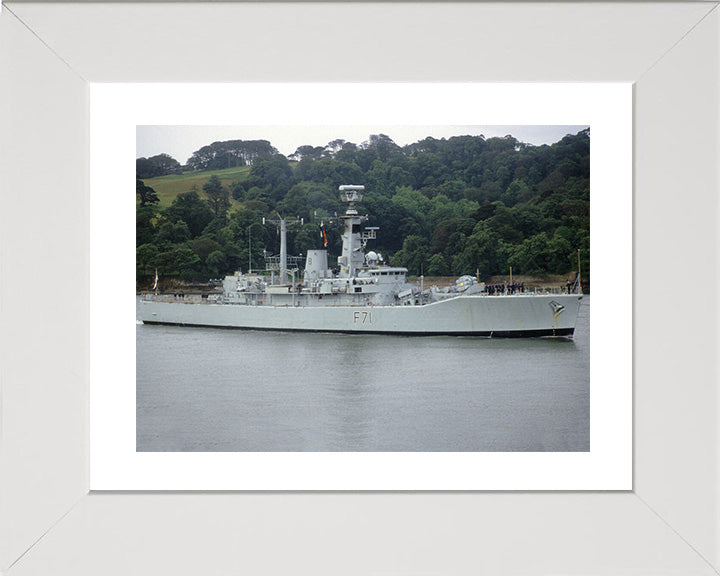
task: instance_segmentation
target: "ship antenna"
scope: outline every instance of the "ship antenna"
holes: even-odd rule
[[[341,185],[338,189],[342,192],[341,197],[342,200],[348,203],[347,214],[357,214],[357,211],[355,207],[355,202],[360,202],[363,196],[360,192],[364,191],[364,185]]]
[[[578,256],[578,293],[582,293],[581,275],[580,258],[580,249],[577,250]]]
[[[267,223],[276,223],[279,227],[281,240],[280,251],[280,259],[279,266],[281,283],[287,282],[287,226],[290,225],[298,224],[302,225],[304,219],[288,219],[283,217],[278,213],[279,219],[269,219],[263,218],[263,224]]]

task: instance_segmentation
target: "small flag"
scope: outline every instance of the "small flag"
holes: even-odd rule
[[[153,290],[156,290],[158,285],[158,273],[156,268]]]
[[[323,227],[321,230],[321,235],[323,239],[323,246],[326,247],[327,247],[327,239],[326,235],[325,230]]]

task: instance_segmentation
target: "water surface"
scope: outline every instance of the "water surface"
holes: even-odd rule
[[[495,339],[460,337],[416,337],[272,332],[137,325],[137,451],[589,451],[589,296],[583,298],[574,339]]]

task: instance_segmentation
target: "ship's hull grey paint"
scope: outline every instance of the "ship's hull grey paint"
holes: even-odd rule
[[[460,296],[420,306],[331,306],[321,307],[244,305],[147,301],[141,303],[141,319],[147,324],[169,324],[191,326],[271,330],[420,335],[469,335],[498,337],[572,335],[582,295],[575,294],[517,294],[505,296],[492,296],[482,295]]]

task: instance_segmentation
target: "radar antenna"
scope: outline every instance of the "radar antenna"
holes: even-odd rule
[[[355,202],[360,202],[363,197],[361,193],[366,188],[362,185],[342,185],[338,187],[342,193],[340,199],[348,203],[347,214],[357,214],[357,210],[355,208]]]

